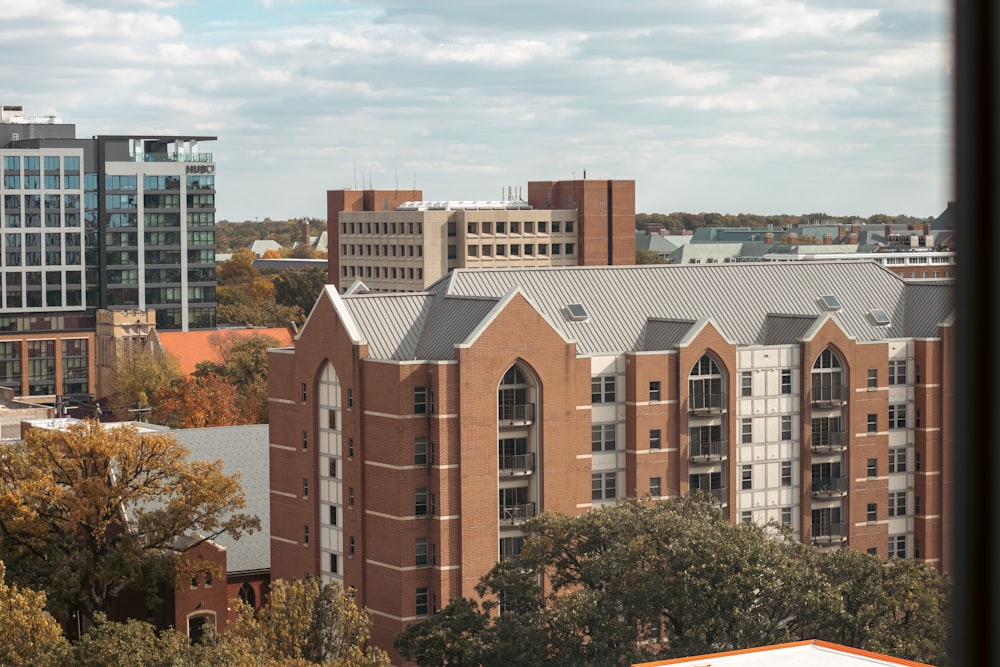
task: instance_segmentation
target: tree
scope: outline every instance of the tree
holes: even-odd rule
[[[217,273],[218,286],[238,284],[252,280],[260,276],[260,271],[253,266],[256,256],[249,248],[242,248],[232,254],[231,258],[218,266]]]
[[[8,584],[5,580],[6,570],[4,563],[0,561],[0,619],[4,619],[0,626],[0,665],[7,667],[57,667],[64,664],[69,648],[58,622],[45,610],[46,598],[45,593]]]
[[[88,619],[105,610],[125,586],[146,594],[148,602],[156,602],[156,585],[190,575],[184,552],[225,532],[237,540],[243,532],[259,529],[259,519],[240,512],[246,502],[237,475],[227,476],[221,472],[221,461],[187,461],[188,451],[169,434],[140,434],[132,424],[110,429],[95,421],[86,421],[61,431],[33,427],[21,443],[9,445],[0,461],[0,555],[7,563],[11,577],[21,585],[45,591],[53,614],[64,623],[75,609]],[[180,535],[198,538],[179,541]]]
[[[665,264],[668,262],[658,254],[647,249],[639,248],[636,251],[636,264]]]
[[[482,601],[453,601],[434,617],[407,627],[396,640],[398,650],[421,665],[464,664],[526,664],[625,665],[652,659],[694,655],[813,638],[822,639],[941,666],[946,662],[947,594],[944,578],[931,567],[903,560],[882,561],[876,556],[845,550],[827,552],[793,541],[787,527],[731,523],[702,496],[678,501],[626,499],[575,517],[544,513],[524,523],[526,541],[519,564],[501,563],[482,579],[476,591]],[[544,574],[549,592],[543,596],[537,575]],[[504,606],[504,614],[492,614],[498,604]]]
[[[303,313],[309,313],[326,285],[328,276],[325,268],[319,267],[309,267],[303,270],[286,270],[274,275],[275,298],[276,302],[281,305],[299,307]]]
[[[233,664],[216,660],[199,646],[193,645],[188,637],[172,629],[168,629],[158,632],[155,627],[145,621],[108,622],[103,614],[97,614],[94,625],[73,648],[74,665],[81,667],[104,667],[110,665],[118,667],[170,667]]]
[[[115,362],[115,390],[108,398],[110,407],[118,420],[127,420],[136,419],[138,415],[131,410],[151,408],[150,398],[159,390],[169,386],[182,376],[179,363],[175,357],[159,352],[145,350],[138,344],[126,344],[119,349]]]
[[[214,375],[229,381],[237,388],[240,398],[238,405],[246,423],[267,423],[268,418],[267,407],[268,394],[267,379],[267,349],[280,346],[280,341],[270,336],[259,335],[245,336],[230,334],[210,336],[210,343],[218,352],[222,362],[207,361],[196,364],[195,376],[199,378]]]
[[[278,580],[272,582],[268,602],[258,611],[238,600],[237,620],[227,631],[216,637],[218,647],[230,653],[269,658],[272,664],[306,664],[315,663],[348,667],[380,667],[389,663],[387,654],[374,647],[366,647],[371,623],[366,612],[357,608],[351,592],[334,583],[323,585],[314,576],[290,581]]]
[[[255,423],[239,410],[241,399],[237,386],[226,378],[211,374],[196,377],[192,376],[183,378],[171,386],[160,390],[154,395],[152,421],[174,428],[198,428]]]

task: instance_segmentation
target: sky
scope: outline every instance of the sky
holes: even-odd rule
[[[498,200],[511,192],[526,195],[528,181],[583,178],[636,180],[636,212],[717,212],[721,213],[938,216],[953,198],[951,130],[952,16],[948,0],[892,0],[864,3],[847,0],[504,0],[0,0],[0,104],[22,104],[29,115],[53,115],[76,126],[78,135],[171,133],[217,136],[199,149],[215,154],[218,220],[326,218],[326,190],[416,188],[432,200]]]

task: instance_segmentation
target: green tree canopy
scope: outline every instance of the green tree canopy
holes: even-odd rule
[[[240,512],[244,505],[244,495],[236,476],[223,475],[220,462],[187,461],[188,451],[170,434],[140,434],[132,424],[109,428],[95,421],[87,421],[62,430],[32,428],[21,443],[8,445],[0,462],[0,557],[7,563],[9,576],[18,584],[46,592],[51,612],[64,623],[75,609],[91,620],[96,612],[104,612],[125,586],[154,598],[159,582],[173,582],[189,565],[182,553],[224,532],[234,537],[259,528],[259,519]],[[199,539],[177,541],[183,534]]]
[[[325,268],[319,267],[309,267],[303,270],[290,270],[282,271],[274,275],[275,299],[278,304],[285,306],[300,308],[303,313],[309,313],[326,284],[328,276]]]
[[[153,396],[159,391],[170,386],[182,377],[179,361],[174,357],[165,353],[146,350],[136,344],[125,343],[118,351],[115,361],[115,374],[114,391],[108,398],[108,403],[116,418],[122,421],[135,420],[141,415],[133,410],[152,408]]]
[[[44,593],[6,583],[6,569],[4,563],[0,561],[0,646],[0,665],[7,667],[60,667],[65,664],[69,651],[69,646],[63,636],[61,628],[55,618],[45,611],[46,597]]]
[[[945,579],[932,568],[906,560],[881,561],[878,557],[847,550],[824,551],[795,542],[782,527],[732,523],[700,497],[677,501],[626,500],[574,517],[545,513],[525,523],[526,542],[519,563],[500,562],[479,584],[480,600],[456,599],[435,616],[408,626],[395,643],[403,655],[423,665],[465,664],[498,665],[625,665],[646,660],[695,655],[814,638],[938,665],[946,665],[947,589]],[[545,573],[546,594],[538,586],[538,575]],[[493,613],[499,604],[505,613]]]

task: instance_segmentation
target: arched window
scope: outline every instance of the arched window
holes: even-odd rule
[[[812,403],[838,403],[845,400],[846,392],[842,363],[838,355],[832,350],[827,348],[815,360],[812,370]]]
[[[724,388],[724,377],[714,359],[705,353],[695,364],[689,375],[689,410],[720,410],[725,406],[726,398]]]
[[[533,405],[529,401],[529,384],[525,375],[518,366],[514,365],[505,373],[500,383],[498,391],[498,417],[501,422],[533,422]]]
[[[251,607],[256,609],[256,594],[253,588],[249,583],[245,582],[241,587],[238,593],[239,599]]]

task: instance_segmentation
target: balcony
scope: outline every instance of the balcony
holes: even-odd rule
[[[688,397],[688,412],[693,415],[700,415],[721,414],[727,411],[727,393],[717,393],[715,394],[693,394]]]
[[[724,487],[720,488],[713,488],[711,489],[694,487],[690,489],[690,495],[703,495],[711,504],[716,505],[724,506],[728,505],[728,489]]]
[[[213,153],[181,153],[175,152],[173,153],[130,153],[129,160],[135,162],[213,162]]]
[[[534,420],[534,404],[528,403],[526,404],[510,404],[506,405],[502,404],[498,406],[498,420],[501,426],[520,426],[532,424]]]
[[[813,498],[838,497],[845,495],[848,489],[848,481],[846,477],[839,477],[837,478],[821,478],[812,480],[812,494]]]
[[[512,525],[519,524],[535,516],[535,503],[529,501],[529,503],[518,505],[504,505],[499,507],[499,520]]]
[[[689,444],[689,457],[691,462],[696,463],[704,463],[725,460],[728,456],[728,441],[724,440],[712,441],[708,440],[700,441],[696,439],[692,439]]]
[[[825,524],[813,527],[812,543],[815,545],[821,545],[840,544],[847,540],[847,524],[843,522],[834,524]]]
[[[844,405],[846,403],[848,394],[846,386],[841,384],[828,386],[822,385],[812,387],[811,404],[816,407],[828,407]]]
[[[499,455],[498,467],[501,473],[512,476],[519,475],[528,475],[533,473],[535,468],[535,455],[530,453],[515,455]]]
[[[811,448],[814,453],[836,453],[844,451],[847,447],[848,441],[848,434],[844,431],[837,431],[833,432],[822,432],[818,433],[814,432],[811,439]]]

